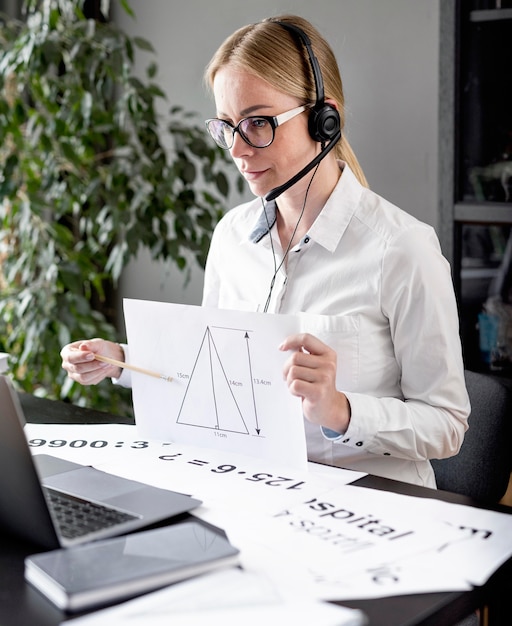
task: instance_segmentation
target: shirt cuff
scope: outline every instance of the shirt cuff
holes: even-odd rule
[[[344,435],[333,430],[325,427],[321,426],[321,430],[324,437],[329,440],[332,441],[337,441],[341,439]]]
[[[131,387],[131,376],[130,371],[126,368],[121,369],[121,375],[117,378],[112,378],[113,384],[118,385],[129,388]],[[128,346],[125,344],[120,344],[124,352],[125,362],[128,362]]]

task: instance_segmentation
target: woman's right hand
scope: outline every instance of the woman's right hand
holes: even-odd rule
[[[78,341],[66,345],[61,349],[62,366],[67,372],[69,378],[83,385],[93,385],[98,383],[107,378],[119,378],[122,371],[120,367],[99,361],[94,358],[96,354],[124,362],[125,358],[123,349],[119,344],[101,339],[97,338],[93,339]]]

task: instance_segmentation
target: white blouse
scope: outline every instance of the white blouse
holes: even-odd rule
[[[443,256],[434,230],[359,184],[349,167],[341,161],[342,176],[317,219],[301,242],[290,250],[285,265],[275,223],[276,203],[266,205],[266,217],[259,198],[230,210],[215,228],[206,268],[203,299],[204,306],[262,312],[268,299],[268,313],[303,314],[306,330],[338,351],[337,388],[345,393],[351,405],[351,420],[347,432],[338,435],[305,421],[309,459],[427,486],[436,486],[430,459],[456,455],[463,439],[470,407],[465,385],[456,305],[449,264]],[[267,224],[271,224],[272,250]]]

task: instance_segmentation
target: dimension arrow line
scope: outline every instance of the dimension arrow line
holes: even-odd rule
[[[250,338],[248,332],[246,332],[245,336],[249,367],[250,378],[253,403],[254,413],[256,425],[256,431],[259,436],[260,430],[259,425],[257,409],[256,405],[254,385],[253,379],[252,368],[251,356],[249,344],[249,340]]]

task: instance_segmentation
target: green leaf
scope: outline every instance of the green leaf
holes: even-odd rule
[[[151,79],[155,77],[158,71],[158,67],[156,63],[152,62],[153,63],[150,63],[147,69],[147,77]]]
[[[134,37],[134,44],[139,48],[146,51],[150,52],[154,52],[154,48],[152,44],[147,40],[143,38],[139,37]]]
[[[87,387],[71,383],[62,369],[59,353],[63,343],[94,336],[117,341],[124,339],[118,321],[116,286],[124,268],[144,248],[155,260],[173,264],[189,277],[192,263],[204,265],[212,230],[224,212],[231,161],[211,140],[197,121],[197,113],[186,110],[180,102],[170,102],[169,113],[160,116],[160,99],[168,97],[157,81],[157,58],[151,58],[145,74],[134,70],[134,48],[154,56],[153,45],[140,37],[130,37],[114,23],[97,23],[84,17],[82,0],[27,0],[24,10],[26,21],[0,21],[0,244],[0,349],[11,354],[13,374],[25,391],[116,412],[131,412],[130,396],[108,383]],[[111,7],[109,0],[101,0],[101,12],[107,17]],[[121,7],[134,18],[128,0],[120,0]]]
[[[229,193],[229,183],[225,173],[221,171],[216,174],[215,180],[217,187],[218,191],[226,198]]]
[[[128,2],[128,0],[120,0],[121,5],[125,12],[133,18],[135,19],[135,14],[132,9]]]

